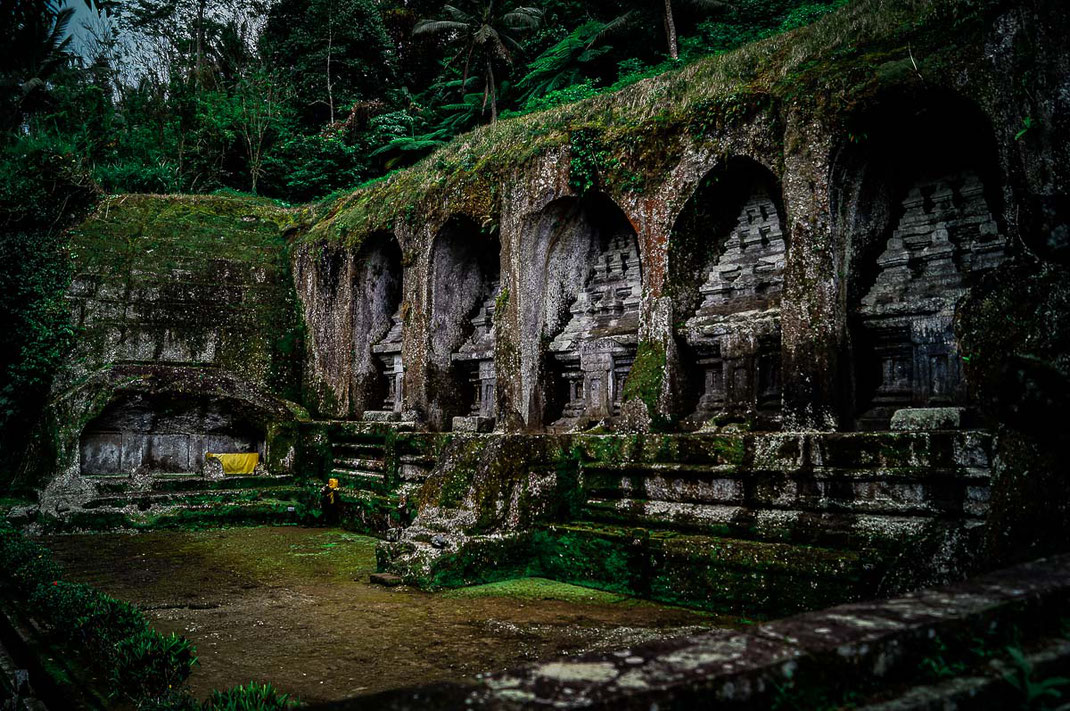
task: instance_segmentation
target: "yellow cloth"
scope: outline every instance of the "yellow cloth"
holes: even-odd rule
[[[218,459],[222,464],[224,474],[249,474],[253,473],[259,461],[259,453],[207,453],[205,458],[211,458]]]

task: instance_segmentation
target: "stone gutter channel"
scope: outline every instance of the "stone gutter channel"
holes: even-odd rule
[[[892,599],[849,604],[781,619],[743,630],[722,630],[615,651],[560,659],[481,677],[471,682],[399,690],[313,707],[321,711],[471,709],[674,709],[695,708],[756,709],[782,706],[786,696],[793,699],[786,708],[809,708],[813,698],[822,698],[821,707],[835,708],[842,705],[829,700],[849,698],[857,702],[859,690],[880,702],[882,691],[908,689],[890,708],[945,708],[931,705],[921,697],[957,694],[979,708],[1014,689],[998,675],[949,679],[929,687],[919,687],[920,666],[927,658],[982,645],[993,650],[1057,634],[1058,620],[1070,610],[1070,554],[1010,567],[948,587],[923,590]],[[1070,652],[1066,640],[1050,641],[1035,658],[1049,669],[1053,658],[1065,668]],[[1002,669],[998,660],[990,663],[990,669]]]

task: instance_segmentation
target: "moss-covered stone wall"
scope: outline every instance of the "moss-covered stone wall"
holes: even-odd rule
[[[498,422],[511,432],[543,429],[548,386],[540,321],[531,317],[544,299],[539,273],[546,268],[536,246],[561,203],[585,190],[602,193],[617,205],[637,232],[643,285],[638,339],[665,350],[666,360],[658,398],[650,397],[648,373],[629,390],[668,422],[675,417],[684,368],[673,325],[684,320],[666,287],[676,218],[710,172],[736,159],[747,159],[771,173],[789,245],[784,276],[780,354],[784,427],[830,429],[854,426],[853,351],[850,310],[869,245],[866,228],[887,238],[887,215],[877,193],[892,188],[864,172],[878,154],[924,163],[925,157],[894,148],[880,122],[897,115],[905,136],[939,144],[932,136],[985,136],[974,148],[991,171],[984,176],[991,209],[1011,254],[1026,253],[1052,260],[1069,217],[1058,196],[1070,178],[1066,144],[1060,140],[1066,63],[1065,15],[1056,3],[947,0],[892,3],[859,0],[809,26],[594,99],[482,128],[461,137],[417,165],[326,204],[297,247],[298,262],[312,264],[327,247],[354,253],[370,234],[386,232],[397,238],[403,257],[404,409],[425,421],[441,422],[433,403],[430,317],[432,244],[447,220],[460,214],[500,234],[503,303],[497,315]],[[323,400],[344,396],[346,374],[319,373]],[[324,309],[326,296],[303,292],[309,313]],[[339,342],[323,342],[313,349],[339,350]],[[906,165],[893,170],[931,170],[931,165]]]
[[[53,477],[68,482],[79,472],[79,439],[88,423],[118,397],[133,398],[134,403],[150,403],[164,393],[190,402],[209,401],[240,417],[268,440],[264,454],[269,466],[284,469],[293,457],[282,451],[286,424],[303,415],[299,406],[303,354],[303,329],[290,271],[289,236],[306,220],[307,210],[279,208],[269,202],[234,197],[123,195],[104,199],[88,219],[70,232],[69,251],[75,274],[68,295],[78,343],[58,377],[27,466],[39,468],[41,482]]]

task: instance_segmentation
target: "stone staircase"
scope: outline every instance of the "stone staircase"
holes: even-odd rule
[[[351,423],[337,423],[327,431],[331,457],[329,477],[339,480],[342,522],[373,532],[382,532],[400,525],[408,497],[415,493],[427,478],[434,464],[434,458],[420,451],[420,438],[400,439],[394,436],[397,430],[405,428],[405,422],[399,425]]]
[[[380,493],[388,490],[390,484],[387,468],[386,442],[384,437],[373,435],[344,435],[336,439],[332,437],[331,441],[332,467],[330,471],[330,477],[338,479],[339,485],[346,489]]]
[[[298,520],[307,501],[307,488],[296,485],[290,476],[248,475],[209,478],[184,474],[157,474],[150,477],[140,478],[101,476],[82,476],[81,496],[50,502],[46,496],[37,520],[47,530],[97,530],[123,528],[140,529],[191,526],[284,522]]]
[[[978,432],[917,433],[770,434],[729,437],[681,437],[653,452],[639,448],[607,459],[599,441],[581,440],[580,473],[581,500],[570,522],[550,526],[536,536],[536,546],[547,576],[675,603],[758,616],[777,616],[958,577],[965,572],[941,567],[978,539],[988,507],[990,436]]]

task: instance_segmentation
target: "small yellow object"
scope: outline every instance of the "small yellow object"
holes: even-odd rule
[[[252,474],[259,462],[259,453],[206,453],[206,459],[210,458],[219,460],[222,464],[224,474]]]
[[[328,483],[328,487],[332,489],[336,489],[339,487],[337,478],[329,478]]]

